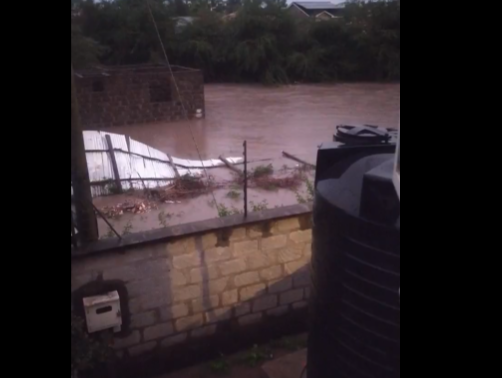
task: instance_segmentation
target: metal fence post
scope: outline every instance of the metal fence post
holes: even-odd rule
[[[118,170],[118,166],[116,160],[115,153],[111,138],[109,134],[106,134],[105,136],[109,153],[110,159],[112,165],[115,181],[116,191],[117,189],[118,193],[123,193],[123,189],[122,188],[120,175]],[[116,193],[111,193],[114,194]]]
[[[248,192],[247,194],[248,188],[248,183],[247,162],[247,141],[244,141],[243,145],[244,149],[244,217],[247,218],[248,212],[248,202],[247,197],[248,199]]]
[[[90,182],[87,165],[84,143],[76,93],[74,77],[73,66],[71,66],[71,180],[73,187],[73,195],[76,213],[76,224],[78,231],[78,236],[82,245],[98,239],[98,231],[96,218],[94,211],[90,187]]]

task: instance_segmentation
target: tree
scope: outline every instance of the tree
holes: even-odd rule
[[[100,57],[104,50],[102,46],[98,42],[91,38],[85,36],[79,24],[80,18],[80,11],[81,13],[83,3],[79,0],[71,0],[71,60],[75,68],[85,68],[98,63]]]
[[[260,82],[271,84],[295,81],[380,80],[400,80],[400,8],[397,1],[350,1],[346,3],[343,18],[320,22],[309,19],[302,22],[294,21],[287,10],[285,0],[148,0],[171,63],[199,68],[204,71],[206,80]],[[72,57],[79,66],[91,65],[97,62],[110,65],[164,62],[163,54],[145,0],[121,0],[94,2],[90,0],[74,0],[76,5],[72,6]],[[176,16],[194,15],[194,21],[179,33],[175,33]],[[223,15],[235,11],[233,18]]]
[[[172,4],[173,14],[176,16],[188,16],[190,12],[190,10],[188,4],[183,0],[173,0]]]
[[[226,3],[226,12],[228,13],[232,13],[236,11],[242,7],[242,0],[227,0]]]
[[[76,68],[86,68],[96,64],[99,62],[99,58],[104,51],[103,47],[99,43],[92,39],[84,36],[79,26],[72,23],[71,28],[71,60]]]

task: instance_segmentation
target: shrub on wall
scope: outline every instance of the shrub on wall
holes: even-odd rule
[[[92,337],[86,332],[84,322],[81,318],[77,316],[72,311],[71,316],[71,374],[72,378],[76,378],[79,372],[94,368],[98,364],[107,360],[110,354],[110,349],[104,340]]]

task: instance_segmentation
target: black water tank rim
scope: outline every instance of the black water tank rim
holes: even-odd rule
[[[397,130],[381,127],[374,125],[367,125],[357,126],[340,124],[336,126],[335,140],[345,144],[357,145],[359,144],[364,145],[369,143],[382,144],[391,144],[393,134],[397,134]]]

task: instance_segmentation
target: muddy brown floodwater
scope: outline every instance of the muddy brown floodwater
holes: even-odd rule
[[[277,171],[286,165],[292,168],[297,164],[293,161],[282,158],[282,151],[286,151],[314,164],[318,145],[331,140],[336,124],[370,124],[393,128],[398,128],[400,103],[400,84],[348,84],[326,85],[300,85],[271,88],[256,86],[226,85],[205,85],[206,119],[108,128],[107,131],[129,135],[137,140],[180,158],[198,159],[195,141],[203,158],[216,158],[221,155],[229,157],[242,156],[244,139],[248,141],[248,158],[253,161],[269,159]],[[217,217],[217,209],[211,205],[211,195],[184,201],[180,204],[162,205],[157,209],[142,215],[126,215],[111,221],[119,232],[133,232],[166,226],[166,222],[159,222],[159,213],[167,215],[167,224],[171,225]],[[297,202],[297,195],[289,190],[268,191],[260,190],[250,190],[250,199],[254,204],[266,202],[268,207],[289,205]],[[217,202],[231,208],[242,209],[242,199],[233,200],[227,197],[228,189],[215,190]],[[99,207],[131,199],[126,196],[114,196],[96,199],[95,203]],[[219,179],[228,179],[230,175],[222,169],[209,171]],[[100,232],[104,237],[108,232],[107,226],[100,220]]]

